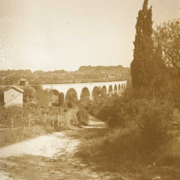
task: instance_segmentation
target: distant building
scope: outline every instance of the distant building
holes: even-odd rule
[[[18,106],[22,107],[23,105],[23,94],[24,90],[16,86],[11,86],[7,88],[2,91],[1,92],[0,96],[1,104],[2,104],[6,107],[11,106]]]
[[[20,79],[19,84],[20,86],[24,86],[28,85],[28,80],[24,79]]]

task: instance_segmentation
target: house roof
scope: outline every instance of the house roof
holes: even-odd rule
[[[13,89],[18,91],[22,93],[24,92],[24,90],[16,86],[11,86],[7,88],[2,91],[3,92],[5,92],[9,90],[9,89]]]

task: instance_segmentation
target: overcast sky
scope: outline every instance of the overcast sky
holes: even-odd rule
[[[135,36],[135,27],[137,15],[143,4],[143,0],[0,0],[0,63],[1,69],[21,69],[42,70],[57,70],[61,69],[70,70],[77,70],[79,66],[86,65],[96,66],[101,65],[107,66],[112,65],[122,65],[128,68],[133,58],[133,43]],[[154,25],[176,18],[180,18],[180,0],[149,0],[149,6],[153,5],[153,17]]]

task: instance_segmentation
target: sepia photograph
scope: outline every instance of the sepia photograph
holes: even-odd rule
[[[0,180],[180,180],[180,0],[0,0]]]

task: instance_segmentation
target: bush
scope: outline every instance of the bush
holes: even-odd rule
[[[92,103],[94,103],[90,100],[85,99],[83,100],[78,101],[78,106],[79,108],[83,108],[89,112],[92,107]]]
[[[51,101],[51,100],[53,93],[50,89],[50,92],[49,90],[37,89],[34,95],[36,100],[37,100],[38,104],[48,106],[50,101]]]
[[[24,93],[26,97],[33,98],[34,97],[35,89],[33,87],[27,86],[24,88]]]
[[[170,138],[170,136],[168,132],[170,124],[171,124],[173,116],[173,105],[168,102],[165,100],[160,99],[156,99],[152,98],[154,99],[144,99],[139,102],[139,122],[138,122],[140,130],[141,138],[143,145],[144,151],[153,155],[158,155],[158,153],[166,152],[167,148]]]
[[[84,107],[88,106],[88,110],[90,114],[104,121],[108,124],[110,128],[120,127],[124,127],[126,126],[130,123],[134,121],[136,121],[137,113],[136,100],[132,99],[132,94],[128,92],[123,96],[119,96],[116,94],[115,94],[111,97],[102,97],[97,100],[92,102],[90,105],[84,105]]]
[[[109,128],[119,128],[119,127],[123,128],[128,127],[131,125],[138,125],[143,149],[141,150],[146,153],[154,155],[158,155],[159,152],[166,152],[168,145],[170,141],[170,136],[168,132],[172,121],[173,115],[173,110],[174,104],[169,101],[155,97],[151,98],[150,97],[138,98],[134,98],[132,92],[127,92],[122,96],[113,95],[112,97],[100,98],[92,102],[81,102],[79,106],[87,110],[91,114],[104,121],[109,125]]]
[[[67,93],[66,99],[67,105],[70,109],[71,108],[75,106],[77,102],[77,94],[70,92],[72,93]]]
[[[77,118],[78,121],[80,125],[87,125],[88,123],[89,116],[87,111],[83,108],[80,108],[76,114]]]

